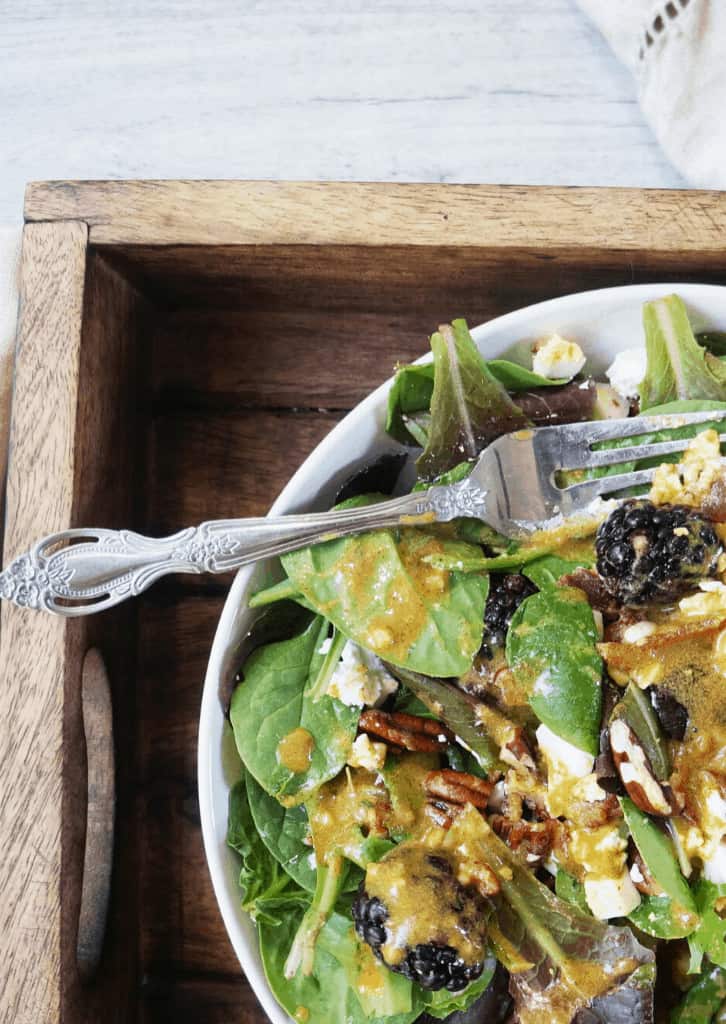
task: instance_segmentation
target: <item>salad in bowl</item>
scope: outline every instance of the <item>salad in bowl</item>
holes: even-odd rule
[[[591,514],[513,542],[476,519],[414,524],[332,540],[283,556],[276,576],[257,577],[245,601],[258,617],[226,654],[236,677],[227,712],[236,750],[226,769],[230,788],[226,834],[239,882],[238,903],[252,923],[269,994],[299,1024],[407,1024],[418,1021],[596,1024],[602,1022],[705,1024],[726,1019],[726,476],[717,415],[713,423],[685,425],[667,435],[691,439],[679,462],[660,460],[651,486],[592,507]],[[396,444],[341,483],[334,503],[350,506],[374,502],[408,489],[464,479],[483,448],[503,432],[541,425],[652,413],[726,410],[726,335],[694,329],[681,297],[663,292],[643,305],[644,340],[628,336],[602,373],[591,374],[589,346],[563,329],[514,348],[515,359],[484,359],[463,320],[442,327],[431,336],[432,361],[398,367],[386,397],[385,429]],[[663,438],[645,434],[616,441],[620,447]],[[623,471],[621,466],[579,472],[580,476]]]

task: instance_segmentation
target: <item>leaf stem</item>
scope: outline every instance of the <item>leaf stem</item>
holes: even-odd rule
[[[342,886],[343,876],[343,857],[339,854],[332,854],[326,863],[318,866],[316,889],[312,902],[303,917],[290,949],[284,968],[285,978],[292,979],[300,969],[303,976],[309,976],[313,971],[316,940],[334,907]]]

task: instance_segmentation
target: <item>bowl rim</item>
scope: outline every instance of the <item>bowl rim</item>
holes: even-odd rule
[[[220,843],[220,829],[214,806],[215,793],[214,768],[222,758],[220,730],[213,727],[220,714],[218,695],[219,676],[230,647],[234,623],[246,608],[245,593],[256,567],[251,565],[238,571],[229,589],[215,632],[205,676],[199,717],[197,767],[199,804],[204,850],[215,896],[228,936],[246,978],[272,1024],[293,1024],[292,1019],[275,998],[266,979],[256,939],[251,943],[242,932],[242,920],[249,917],[229,892],[225,851]],[[581,317],[588,306],[597,306],[604,298],[616,304],[623,299],[636,304],[677,292],[687,304],[701,299],[722,297],[726,319],[726,285],[673,282],[647,284],[632,284],[585,290],[537,302],[502,315],[470,330],[479,348],[489,334],[526,325],[528,321],[555,313],[563,321],[571,308],[576,308]],[[367,417],[384,402],[393,379],[392,375],[358,403],[319,443],[297,469],[278,496],[267,514],[278,515],[289,511],[324,466],[341,435],[350,427],[351,421]],[[429,352],[413,362],[419,364],[431,361]],[[227,830],[225,817],[221,835]]]

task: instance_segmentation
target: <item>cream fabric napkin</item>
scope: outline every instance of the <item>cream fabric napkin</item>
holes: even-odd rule
[[[689,183],[702,188],[726,188],[726,61],[723,56],[726,45],[726,0],[579,0],[580,6],[597,24],[618,56],[635,74],[641,106],[667,156]]]

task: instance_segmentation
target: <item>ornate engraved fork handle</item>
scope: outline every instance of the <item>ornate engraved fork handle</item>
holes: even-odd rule
[[[329,539],[386,526],[419,525],[432,521],[445,521],[460,515],[484,517],[486,492],[466,481],[452,486],[440,486],[369,506],[319,513],[206,522],[166,538],[152,539],[127,530],[87,529],[68,530],[44,538],[0,574],[0,597],[23,607],[41,609],[67,616],[87,615],[107,608],[141,593],[161,577],[172,573],[223,573],[263,559]]]

